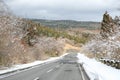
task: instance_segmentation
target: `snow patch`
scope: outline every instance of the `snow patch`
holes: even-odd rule
[[[106,65],[102,63],[95,60],[96,59],[91,59],[85,56],[84,54],[78,53],[77,58],[78,56],[79,61],[78,59],[78,62],[83,64],[83,66],[87,73],[90,78],[90,80],[120,80],[120,70],[118,70],[109,66]]]
[[[32,67],[45,63],[49,63],[55,61],[59,59],[62,59],[64,56],[70,54],[68,53],[64,54],[62,56],[58,57],[52,57],[46,60],[42,61],[36,61],[31,63],[25,64],[14,65],[11,67],[5,70],[0,70],[0,75],[11,72],[19,70],[24,69],[31,67]]]

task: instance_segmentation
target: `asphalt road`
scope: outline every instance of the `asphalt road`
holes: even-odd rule
[[[8,75],[7,73],[7,75],[3,75],[4,77],[0,79],[1,80],[84,80],[82,79],[87,80],[89,80],[88,76],[85,73],[82,67],[79,67],[79,64],[77,62],[76,54],[68,54],[70,55],[66,55],[64,58],[54,62],[48,63],[43,65],[39,65],[29,69],[21,71],[18,71],[14,73]]]

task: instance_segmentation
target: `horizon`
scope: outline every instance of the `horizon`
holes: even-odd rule
[[[44,20],[57,21],[70,21],[83,22],[101,22],[103,20],[99,21],[86,21],[88,20],[84,21],[82,20],[78,20],[66,19],[48,19],[36,18],[25,18],[28,19],[36,20],[34,19],[39,20]]]
[[[13,12],[15,15],[25,18],[32,18],[39,19],[56,20],[67,20],[84,21],[94,21],[100,22],[102,21],[103,13],[104,15],[105,11],[109,11],[108,12],[112,17],[119,16],[120,12],[119,7],[120,1],[118,0],[109,0],[103,1],[105,0],[88,0],[82,1],[84,0],[65,0],[67,1],[61,0],[36,0],[32,1],[28,0],[5,0],[4,2],[6,3]]]

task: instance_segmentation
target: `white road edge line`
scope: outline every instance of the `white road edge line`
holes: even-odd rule
[[[15,72],[11,73],[7,75],[0,76],[0,79],[7,78],[7,77],[16,75],[16,74],[24,72],[32,69],[35,68],[42,66],[43,66],[44,63],[38,65],[36,65],[30,68],[23,70],[19,71],[21,70],[19,69]],[[48,62],[48,64],[49,64],[49,63]]]
[[[47,73],[51,72],[53,69],[51,69],[47,71]]]
[[[39,80],[39,77],[37,77],[33,80]]]
[[[81,66],[78,64],[80,66],[78,66],[81,73],[82,79],[83,80],[85,80],[84,74],[83,74]]]

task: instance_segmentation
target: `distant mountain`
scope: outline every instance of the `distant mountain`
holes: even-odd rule
[[[68,20],[51,20],[37,19],[33,19],[31,20],[41,24],[42,25],[55,28],[81,28],[92,29],[96,29],[100,28],[101,24],[100,26],[100,22],[84,21],[80,21]]]

